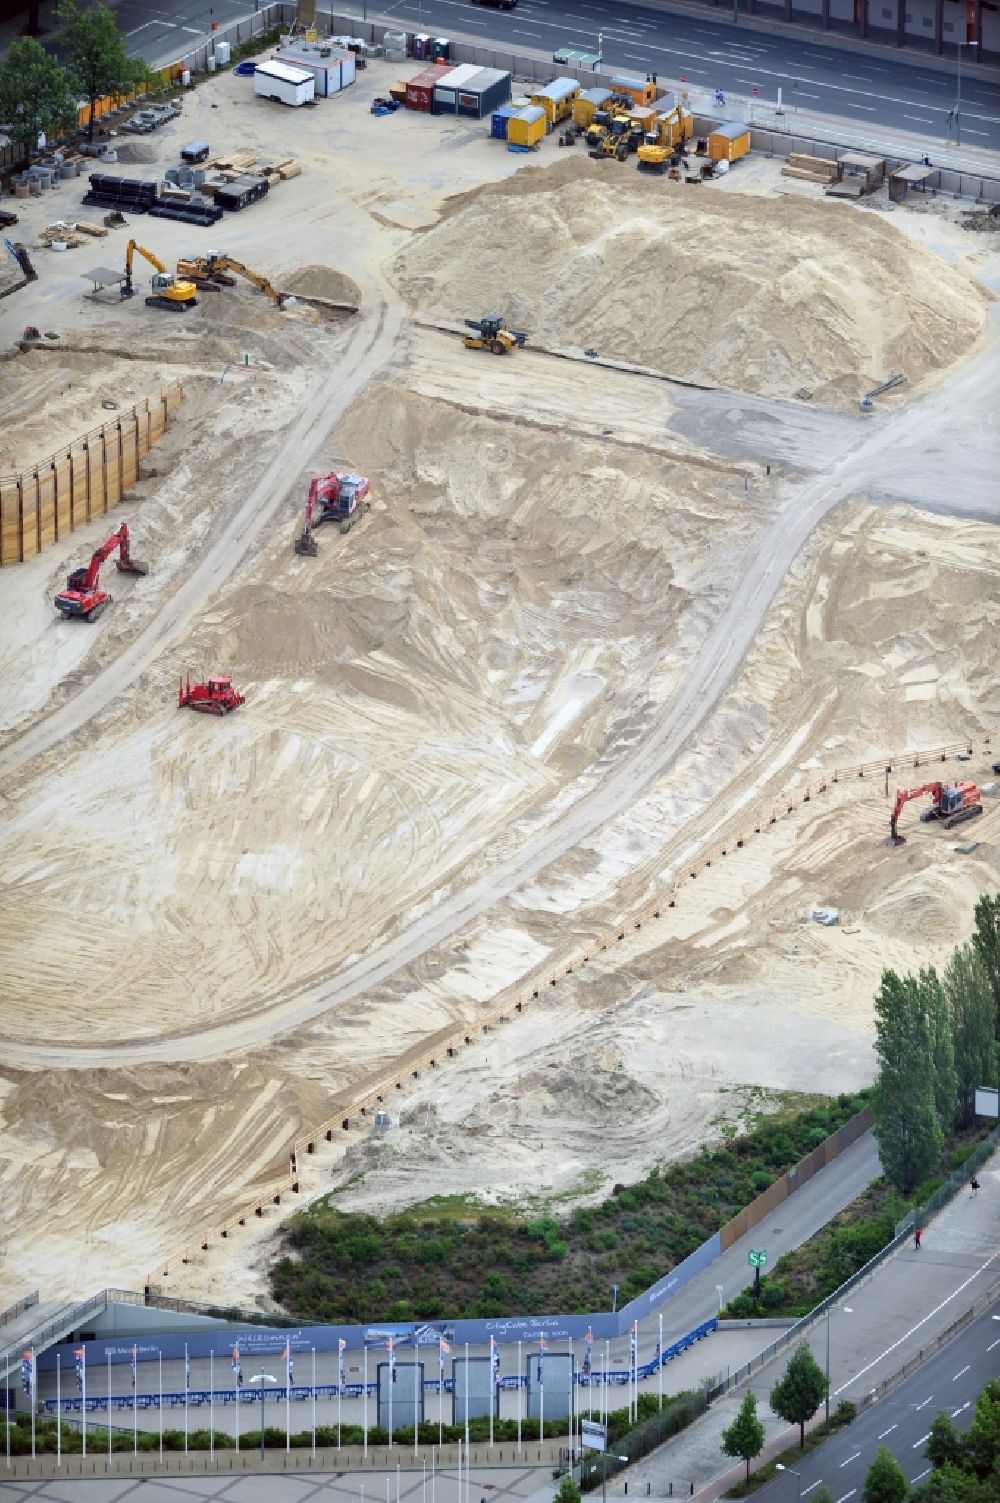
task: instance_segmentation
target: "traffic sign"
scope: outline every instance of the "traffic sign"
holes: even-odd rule
[[[760,1249],[752,1249],[748,1251],[747,1259],[750,1266],[758,1269],[766,1265],[767,1261],[767,1254],[766,1250]]]
[[[581,1423],[581,1441],[584,1448],[603,1452],[606,1448],[607,1432],[605,1425],[594,1421],[583,1419]]]

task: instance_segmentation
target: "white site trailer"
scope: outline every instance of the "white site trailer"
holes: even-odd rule
[[[256,67],[254,75],[254,91],[256,95],[297,107],[313,101],[315,94],[315,78],[312,71],[273,59]]]

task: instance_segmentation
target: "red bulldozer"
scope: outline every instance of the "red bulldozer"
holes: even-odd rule
[[[179,683],[178,706],[202,713],[222,716],[245,704],[245,696],[233,687],[231,677],[227,675],[215,675],[204,681],[192,684],[189,677]]]
[[[370,509],[370,481],[367,476],[331,473],[313,480],[310,487],[302,530],[295,542],[295,554],[315,557],[319,550],[313,534],[315,528],[325,521],[337,521],[342,534],[348,533],[356,522]]]
[[[132,557],[130,549],[130,536],[127,524],[123,522],[118,530],[106,539],[93,554],[88,566],[76,569],[68,575],[66,588],[54,598],[55,606],[65,618],[81,617],[93,623],[113,601],[111,595],[99,589],[100,566],[118,549],[117,567],[120,572],[141,575],[148,574],[148,566]]]
[[[897,828],[898,819],[906,803],[928,793],[933,800],[932,807],[920,814],[921,821],[927,823],[938,819],[948,830],[983,813],[980,788],[969,781],[948,786],[938,782],[931,782],[909,790],[898,790],[890,821],[890,844],[897,845],[905,844],[905,837],[899,834]]]

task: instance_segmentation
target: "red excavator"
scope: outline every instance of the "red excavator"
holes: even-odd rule
[[[89,566],[76,569],[67,578],[67,587],[54,598],[54,604],[65,618],[82,617],[91,622],[97,619],[112,601],[112,597],[99,589],[100,567],[115,550],[120,550],[116,565],[120,572],[141,575],[148,574],[148,566],[131,556],[129,528],[124,521],[118,530],[106,539],[93,554]]]
[[[905,837],[899,834],[897,828],[898,819],[905,803],[928,793],[933,800],[932,807],[924,811],[920,817],[922,822],[928,823],[934,820],[940,820],[948,830],[983,813],[980,790],[977,785],[967,782],[946,786],[939,782],[931,782],[909,790],[898,790],[890,821],[890,842],[894,845],[905,844]]]
[[[203,713],[220,716],[228,714],[232,710],[245,704],[245,697],[233,687],[231,677],[227,675],[214,675],[205,681],[192,684],[189,677],[179,683],[178,705]]]
[[[370,507],[370,478],[361,475],[332,473],[313,480],[310,487],[302,530],[295,542],[295,552],[300,555],[317,556],[318,546],[313,535],[314,529],[325,521],[338,521],[341,534],[346,534]]]

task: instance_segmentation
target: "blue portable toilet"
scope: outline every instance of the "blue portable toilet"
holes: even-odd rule
[[[507,138],[509,120],[519,112],[513,105],[504,105],[493,112],[491,119],[491,137],[495,139],[506,140]]]

